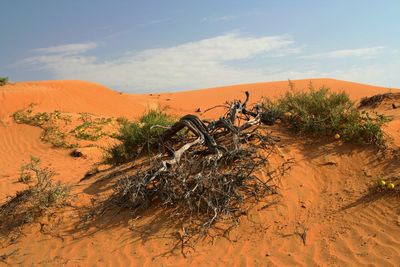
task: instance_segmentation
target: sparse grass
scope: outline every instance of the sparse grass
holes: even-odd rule
[[[311,85],[308,91],[298,92],[291,90],[275,102],[268,101],[264,101],[264,110],[273,114],[277,114],[286,125],[297,134],[307,134],[315,137],[340,135],[342,139],[350,143],[363,144],[371,144],[382,149],[385,145],[384,135],[381,126],[390,119],[386,116],[375,113],[371,114],[358,110],[345,92],[338,93],[332,92],[326,88],[314,89]]]
[[[6,235],[13,230],[18,228],[27,223],[32,222],[37,218],[45,214],[51,208],[65,204],[70,191],[69,187],[63,185],[59,182],[55,184],[52,178],[55,173],[49,169],[40,167],[40,159],[31,156],[31,161],[21,167],[21,174],[19,181],[29,185],[27,189],[18,192],[6,202],[0,206],[0,233]]]
[[[56,110],[52,112],[43,112],[33,113],[33,110],[34,104],[30,104],[28,108],[16,111],[12,116],[15,122],[23,124],[27,124],[29,125],[41,127],[42,126],[49,123],[53,123],[58,120],[63,120],[66,124],[71,122],[71,118],[69,116],[63,115],[62,115],[60,111]]]
[[[9,80],[8,77],[0,77],[0,86],[4,86],[4,85],[8,84]]]
[[[80,119],[83,122],[71,131],[77,139],[93,141],[95,141],[106,135],[107,135],[103,130],[103,126],[111,123],[112,122],[112,118],[94,118],[88,114],[86,113],[82,113]]]
[[[102,127],[93,123],[94,122],[90,122],[86,121],[79,125],[72,131],[77,139],[95,141],[99,139],[103,136],[106,134],[102,131]]]
[[[44,142],[51,143],[54,147],[59,148],[74,148],[76,145],[68,143],[66,140],[66,134],[59,129],[59,127],[55,126],[44,127],[44,131],[41,137],[41,138]]]
[[[107,152],[105,158],[105,162],[112,164],[120,164],[131,160],[137,157],[142,152],[149,152],[157,146],[157,137],[165,130],[161,128],[152,126],[170,127],[175,122],[174,118],[163,111],[158,109],[153,109],[148,111],[140,117],[138,121],[130,122],[125,119],[119,118],[118,121],[121,125],[119,133],[113,136],[121,142],[121,143],[110,148]]]
[[[33,112],[34,104],[30,104],[28,108],[16,111],[12,116],[15,122],[21,124],[25,124],[39,127],[43,130],[41,138],[42,141],[49,143],[58,148],[74,148],[78,145],[71,140],[75,139],[78,143],[79,140],[96,141],[105,136],[112,136],[111,132],[106,132],[104,128],[110,125],[107,130],[112,131],[114,120],[111,118],[95,117],[97,116],[87,113],[81,113],[78,119],[81,122],[74,128],[72,128],[72,116],[56,110],[52,112]]]
[[[34,126],[42,128],[43,132],[41,138],[43,141],[51,144],[55,147],[60,148],[71,148],[76,145],[70,144],[66,141],[66,134],[60,130],[60,129],[56,124],[57,120],[62,120],[66,124],[71,123],[71,117],[64,115],[62,115],[60,111],[56,110],[52,112],[43,112],[33,113],[33,103],[26,109],[20,110],[14,113],[12,116],[15,122],[21,124],[25,124]]]

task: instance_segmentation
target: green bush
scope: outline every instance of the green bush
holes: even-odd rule
[[[385,138],[382,129],[383,124],[389,121],[389,118],[381,114],[374,113],[374,118],[370,116],[368,112],[362,112],[358,113],[358,117],[354,124],[350,121],[342,128],[343,134],[343,138],[347,141],[358,144],[372,144],[379,148],[385,148]]]
[[[346,93],[332,93],[326,88],[315,90],[311,88],[306,92],[300,92],[288,91],[279,101],[279,107],[288,115],[286,119],[292,129],[296,132],[301,133],[305,133],[317,136],[335,134],[341,126],[340,124],[353,117],[355,109],[352,109],[353,104]]]
[[[261,115],[261,122],[267,125],[272,125],[276,122],[275,121],[281,118],[283,118],[282,117],[284,113],[282,108],[278,103],[268,100],[270,99],[264,98],[262,104],[261,102],[263,111]]]
[[[142,153],[150,152],[152,150],[157,147],[158,142],[157,138],[164,130],[162,127],[169,127],[176,121],[173,117],[160,110],[156,110],[150,110],[140,117],[138,121],[130,122],[127,120],[119,119],[121,126],[118,133],[114,137],[120,141],[120,144],[111,147],[106,153],[105,161],[110,164],[120,164],[134,159]],[[161,127],[152,127],[157,125]]]
[[[275,114],[279,114],[280,119],[292,130],[296,133],[301,134],[307,134],[315,137],[322,136],[333,136],[338,133],[343,140],[353,143],[360,144],[372,144],[380,148],[384,147],[384,136],[381,127],[384,123],[388,121],[387,117],[376,113],[372,116],[366,112],[362,112],[358,110],[345,92],[338,93],[332,92],[327,88],[322,87],[316,91],[311,85],[308,91],[297,92],[292,89],[275,102],[268,101],[264,101],[264,109]]]
[[[8,84],[9,80],[8,77],[0,77],[0,86],[4,86],[4,85]]]

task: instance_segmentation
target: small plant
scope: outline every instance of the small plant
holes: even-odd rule
[[[128,123],[129,122],[127,118],[123,117],[118,117],[116,120],[118,124],[122,125]]]
[[[376,113],[372,113],[376,116],[372,117],[368,112],[355,113],[353,119],[347,123],[343,125],[342,129],[342,133],[345,141],[358,144],[372,144],[379,148],[385,148],[385,141],[384,134],[382,130],[383,124],[389,121],[389,118],[383,115]]]
[[[79,125],[74,129],[71,131],[77,139],[93,141],[95,141],[108,134],[103,131],[103,127],[112,123],[112,118],[94,118],[87,113],[82,113],[80,119],[83,123]]]
[[[92,122],[88,121],[86,121],[79,125],[73,130],[72,131],[77,139],[95,141],[99,139],[106,134],[102,131],[102,127]]]
[[[263,112],[261,115],[261,120],[264,124],[268,125],[272,125],[275,121],[282,118],[284,114],[282,107],[278,104],[273,102],[266,98],[264,100],[263,98],[262,106]]]
[[[60,120],[64,121],[65,125],[71,122],[71,118],[70,117],[66,115],[62,115],[60,111],[56,110],[52,112],[43,112],[33,113],[33,110],[34,104],[30,104],[28,108],[16,111],[12,116],[15,122],[22,124],[26,124],[39,127],[45,126],[47,124],[53,124]]]
[[[69,144],[66,140],[67,135],[63,132],[60,129],[57,125],[57,122],[60,120],[67,124],[71,122],[71,117],[64,115],[62,115],[60,111],[56,110],[52,112],[43,112],[33,113],[33,109],[34,105],[30,104],[28,108],[15,112],[12,116],[15,122],[21,124],[25,124],[34,126],[42,128],[43,132],[41,138],[43,141],[51,144],[55,147],[60,148],[71,148],[75,146],[73,144]]]
[[[45,128],[44,127],[43,135],[42,133],[41,140],[42,140],[53,145],[53,147],[60,148],[74,148],[76,145],[68,143],[66,140],[66,134],[59,129],[59,127],[55,126],[50,126]]]
[[[117,119],[121,126],[118,134],[113,136],[121,142],[121,143],[110,148],[107,152],[105,160],[107,163],[114,164],[118,164],[126,162],[135,158],[144,151],[149,152],[157,146],[157,137],[165,130],[161,127],[170,127],[175,121],[175,119],[161,110],[150,110],[140,117],[138,121],[130,122],[125,119]]]
[[[38,169],[38,165],[40,164],[40,159],[35,157],[31,156],[30,162],[27,163],[22,165],[20,169],[20,175],[19,182],[23,183],[28,184],[33,180],[32,174],[34,173],[38,176],[43,176],[38,172],[43,171]]]
[[[4,86],[4,85],[8,84],[9,80],[8,77],[0,77],[0,86]]]
[[[32,222],[37,218],[45,214],[51,208],[65,204],[70,190],[68,186],[63,185],[59,182],[55,184],[52,178],[55,174],[52,170],[40,167],[40,158],[31,157],[31,161],[21,167],[21,175],[19,180],[29,185],[27,189],[17,192],[15,196],[10,198],[10,199],[0,206],[0,232],[2,234],[6,234],[15,229],[20,227],[26,223]]]

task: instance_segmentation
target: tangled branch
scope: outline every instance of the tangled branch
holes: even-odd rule
[[[168,209],[172,219],[180,219],[184,221],[185,236],[190,238],[199,234],[207,234],[211,227],[218,222],[226,219],[231,222],[236,223],[241,215],[246,214],[246,203],[251,200],[258,202],[264,197],[275,192],[275,187],[272,180],[262,181],[254,173],[268,163],[268,154],[261,150],[272,150],[273,141],[269,135],[263,135],[259,128],[262,116],[262,109],[258,104],[248,110],[247,106],[249,95],[247,91],[245,101],[236,100],[230,104],[226,113],[217,120],[209,122],[205,121],[194,115],[186,115],[173,125],[165,130],[159,138],[160,153],[152,157],[148,165],[144,165],[136,172],[125,176],[117,182],[114,197],[121,206],[128,207],[135,213],[139,213],[153,207]]]

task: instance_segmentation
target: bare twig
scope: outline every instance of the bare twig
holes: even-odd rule
[[[276,192],[271,173],[269,181],[261,181],[254,173],[268,163],[268,157],[271,153],[274,140],[270,135],[264,136],[259,129],[262,111],[258,104],[248,110],[247,105],[250,95],[247,91],[245,101],[236,100],[224,107],[228,109],[225,115],[214,121],[204,121],[194,115],[186,115],[173,125],[165,130],[159,139],[161,152],[148,160],[145,165],[137,166],[138,171],[133,174],[126,174],[117,182],[114,198],[119,205],[131,208],[136,214],[151,207],[157,207],[169,210],[171,215],[168,219],[175,220],[182,220],[182,227],[183,231],[178,237],[182,254],[185,255],[185,247],[193,249],[191,243],[198,239],[194,236],[207,235],[211,228],[218,231],[217,227],[212,228],[223,219],[229,221],[227,228],[221,231],[222,235],[226,235],[238,221],[239,217],[247,213],[246,208],[247,203],[252,200],[256,202],[260,201],[263,197]],[[187,129],[186,134],[182,134],[182,129]],[[260,149],[268,151],[259,154]]]

